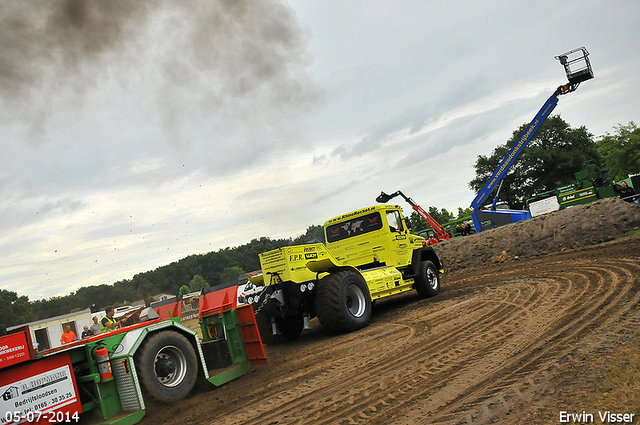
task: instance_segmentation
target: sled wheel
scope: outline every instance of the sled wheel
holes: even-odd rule
[[[159,401],[166,402],[179,400],[187,396],[196,383],[198,370],[197,358],[194,349],[185,336],[173,331],[159,331],[149,335],[135,356],[135,362],[143,394]]]
[[[438,295],[440,291],[440,282],[439,273],[432,261],[426,261],[420,262],[418,276],[416,277],[414,286],[419,295],[424,298],[429,298]]]
[[[322,278],[318,284],[315,302],[317,316],[322,325],[333,332],[350,332],[366,326],[371,316],[372,305],[368,288],[360,275],[351,270],[343,270]]]

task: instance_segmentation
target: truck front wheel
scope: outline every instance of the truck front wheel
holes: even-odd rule
[[[360,275],[351,270],[343,270],[322,278],[318,284],[315,300],[315,307],[318,319],[325,328],[335,332],[350,332],[362,328],[367,325],[371,315],[372,305],[368,288]]]
[[[149,396],[157,401],[168,402],[179,400],[185,397],[193,388],[197,379],[198,366],[197,359],[194,349],[185,336],[173,331],[160,331],[149,335],[135,356],[135,363],[144,396]]]
[[[439,273],[432,261],[422,261],[419,266],[418,274],[415,280],[415,288],[419,295],[424,298],[429,298],[438,295],[440,291],[440,282]]]

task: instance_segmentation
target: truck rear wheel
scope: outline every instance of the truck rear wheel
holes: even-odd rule
[[[135,356],[135,363],[143,394],[158,401],[167,402],[179,400],[185,397],[193,388],[197,379],[198,366],[197,359],[194,349],[185,336],[173,331],[161,331],[150,334]]]
[[[418,275],[415,280],[415,284],[414,286],[419,295],[424,298],[429,298],[438,295],[440,291],[440,282],[439,273],[432,261],[422,261],[419,266]]]
[[[344,270],[322,278],[318,284],[315,300],[315,307],[318,319],[324,327],[335,332],[350,332],[362,328],[367,325],[371,315],[372,305],[368,288],[362,277],[352,270]]]

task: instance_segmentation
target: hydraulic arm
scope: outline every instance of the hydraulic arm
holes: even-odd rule
[[[501,183],[508,171],[542,124],[550,115],[558,103],[558,96],[575,91],[581,82],[591,79],[594,75],[589,61],[587,49],[582,47],[555,57],[564,67],[569,83],[559,86],[547,100],[534,118],[486,183],[479,192],[471,204],[473,211],[472,215],[477,232],[490,228],[528,218],[531,216],[523,211],[516,212],[508,210],[496,211],[495,207],[498,197]],[[496,187],[498,188],[490,211],[482,211],[483,218],[478,218],[483,204]],[[491,213],[501,214],[502,217],[491,218]]]
[[[449,235],[443,227],[430,215],[410,198],[406,196],[400,191],[397,191],[390,195],[389,195],[382,192],[376,199],[377,202],[383,203],[387,203],[391,199],[399,195],[404,198],[406,202],[410,204],[414,211],[416,211],[419,215],[425,219],[431,228],[433,228],[437,235],[439,240],[449,240]]]
[[[546,120],[558,103],[558,96],[561,88],[558,88],[554,93],[546,102],[513,147],[511,149],[508,154],[501,162],[490,178],[477,195],[470,206],[476,211],[480,209],[488,197],[498,185],[524,149],[529,141],[537,131],[542,123]],[[495,205],[498,195],[497,193],[495,199],[491,209],[495,211]]]

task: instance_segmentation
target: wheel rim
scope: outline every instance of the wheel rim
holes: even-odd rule
[[[187,362],[186,357],[181,350],[174,346],[165,346],[155,355],[154,364],[155,375],[158,381],[165,387],[174,387],[179,385],[185,378],[187,371]]]
[[[354,284],[348,286],[346,293],[346,304],[349,311],[354,317],[361,317],[365,313],[366,305],[365,295],[360,287]]]
[[[437,276],[435,272],[432,268],[428,267],[426,272],[427,278],[427,282],[429,286],[432,290],[437,290],[438,286],[438,281]]]

